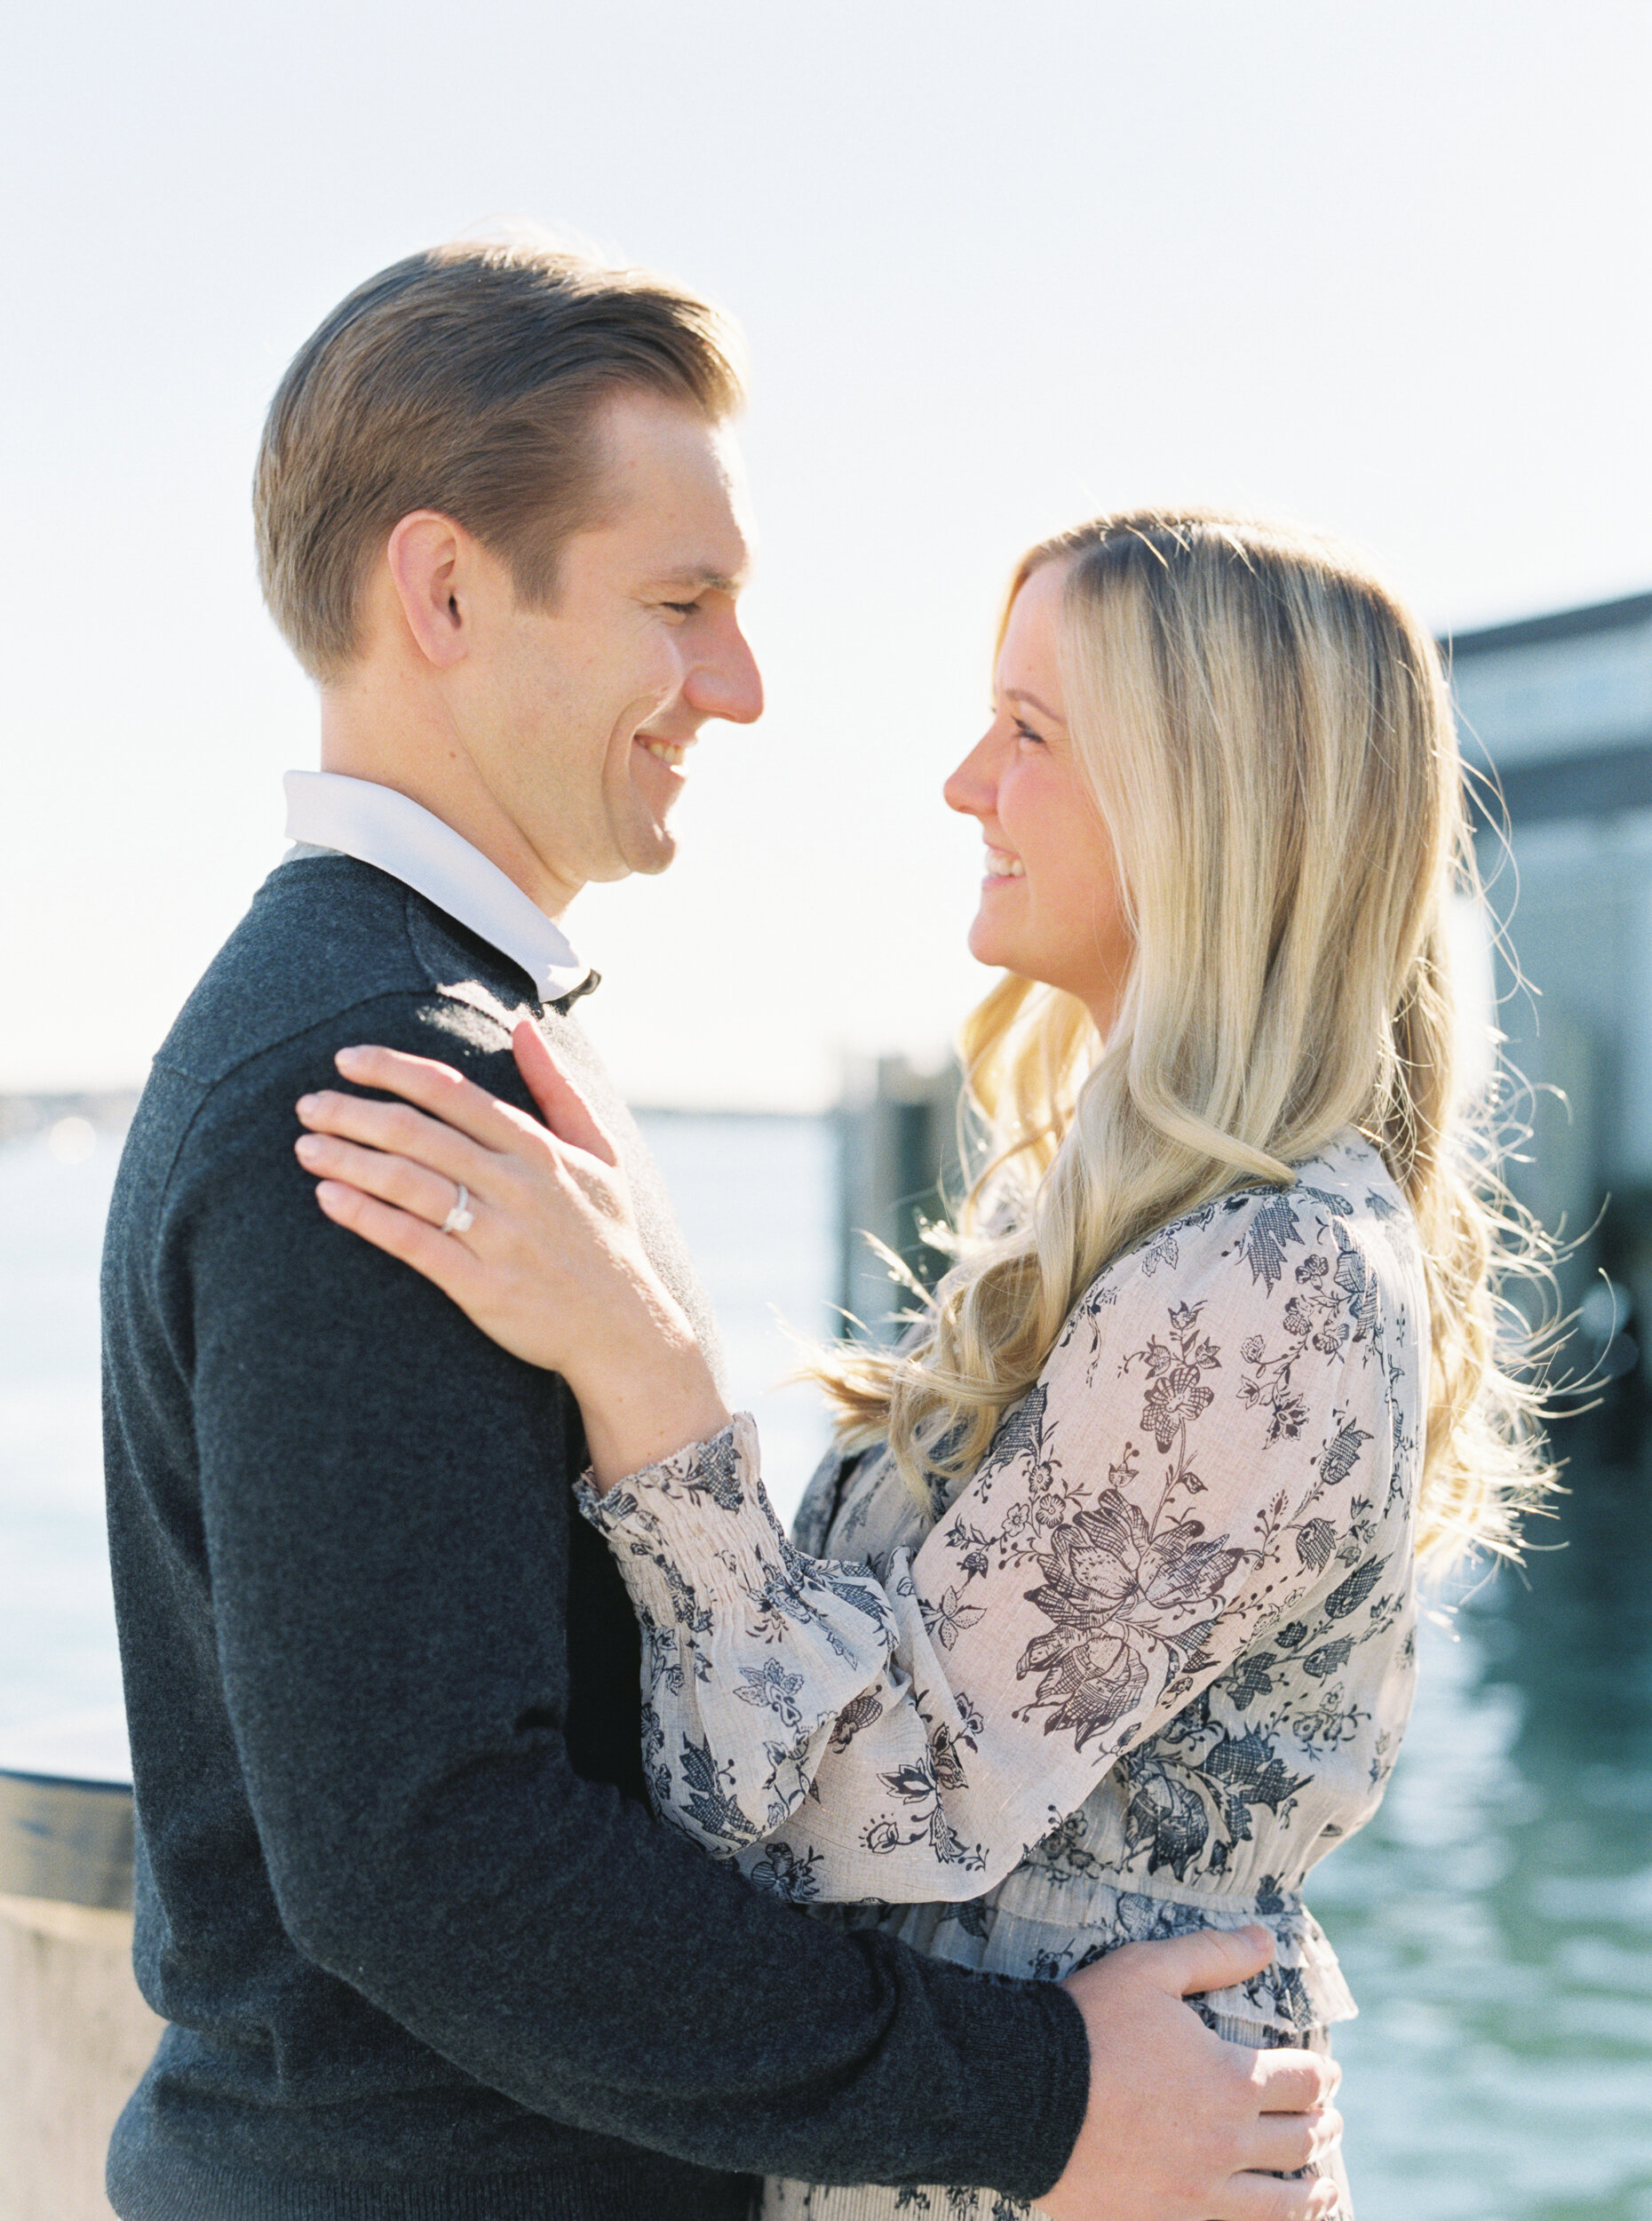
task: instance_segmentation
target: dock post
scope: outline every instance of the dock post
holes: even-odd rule
[[[947,1262],[922,1236],[923,1224],[944,1218],[961,1185],[956,1128],[961,1076],[955,1063],[927,1071],[891,1055],[848,1071],[836,1118],[839,1161],[840,1302],[844,1311],[880,1338],[893,1339],[899,1326],[893,1315],[909,1310],[917,1300],[890,1278],[889,1270],[863,1238],[869,1231],[893,1251],[925,1286],[933,1286]]]
[[[132,1803],[128,1785],[0,1770],[0,2221],[112,2221],[104,2189],[105,2153],[115,2121],[148,2062],[163,2025],[141,1999],[131,1970]]]

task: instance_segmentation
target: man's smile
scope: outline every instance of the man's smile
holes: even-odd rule
[[[675,742],[640,733],[635,736],[637,744],[659,760],[673,768],[681,767],[691,742]]]

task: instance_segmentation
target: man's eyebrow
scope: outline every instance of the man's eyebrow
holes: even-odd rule
[[[698,592],[711,591],[733,594],[738,593],[746,582],[743,572],[731,575],[702,566],[687,566],[659,574],[652,583],[660,585]]]
[[[1029,691],[1023,689],[1006,689],[1004,699],[1024,704],[1056,724],[1065,725],[1065,720],[1060,713]]]

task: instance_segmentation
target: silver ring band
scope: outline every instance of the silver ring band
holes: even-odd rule
[[[473,1224],[473,1214],[469,1206],[469,1195],[467,1187],[462,1182],[457,1183],[457,1198],[444,1220],[440,1230],[443,1234],[457,1235],[468,1231]]]

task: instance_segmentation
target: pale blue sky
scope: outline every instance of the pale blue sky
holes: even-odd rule
[[[1633,4],[1083,0],[860,0],[810,11],[773,0],[377,5],[298,0],[258,13],[185,0],[143,10],[98,4],[12,18],[0,124],[12,221],[4,560],[10,644],[0,918],[13,999],[0,1088],[135,1079],[184,992],[280,850],[280,771],[313,760],[313,704],[258,604],[245,492],[261,412],[285,360],[335,299],[377,266],[491,217],[528,215],[700,285],[744,322],[757,371],[746,443],[764,542],[750,623],[770,685],[763,725],[708,736],[680,814],[684,852],[666,879],[592,894],[569,922],[608,979],[590,1019],[626,1085],[652,1101],[804,1103],[827,1095],[844,1047],[937,1049],[983,981],[963,951],[979,842],[939,806],[939,780],[980,725],[996,596],[1021,545],[1090,511],[1148,498],[1199,498],[1278,510],[1348,534],[1378,555],[1435,625],[1473,623],[1652,585],[1647,396],[1652,9]]]

